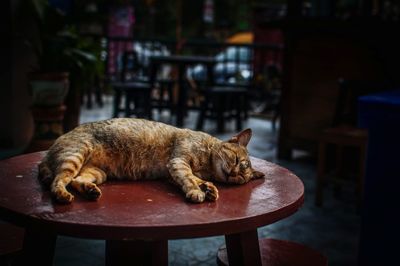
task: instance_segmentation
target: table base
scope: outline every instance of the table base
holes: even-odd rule
[[[252,230],[248,231],[234,234],[225,235],[226,250],[228,259],[230,265],[261,265],[260,254],[260,250],[257,245],[259,244],[257,230]]]
[[[47,266],[53,265],[54,254],[57,237],[55,233],[49,231],[45,231],[42,227],[33,226],[26,227],[23,244],[23,248],[20,256],[17,260],[16,265],[20,266],[25,265],[36,265]]]
[[[145,265],[168,265],[168,240],[155,241],[133,240],[106,240],[106,266]]]

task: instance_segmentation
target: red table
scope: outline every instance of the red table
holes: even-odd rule
[[[106,265],[112,265],[143,262],[155,265],[168,265],[168,239],[188,238],[225,235],[229,261],[230,265],[261,265],[257,228],[280,220],[296,212],[304,200],[304,187],[299,178],[286,169],[258,158],[251,158],[254,168],[265,173],[267,178],[252,181],[247,184],[239,186],[226,186],[218,184],[219,198],[217,202],[208,202],[200,204],[187,203],[179,189],[164,181],[138,181],[132,182],[110,181],[101,186],[103,196],[97,201],[88,201],[77,196],[71,205],[54,204],[48,191],[44,191],[37,179],[37,166],[45,153],[37,152],[0,161],[0,218],[26,228],[23,250],[23,263],[38,265],[51,265],[57,235],[65,235],[82,238],[106,239]]]

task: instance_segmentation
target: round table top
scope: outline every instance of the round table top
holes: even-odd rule
[[[163,180],[143,181],[108,181],[100,186],[102,197],[97,201],[89,201],[76,195],[74,202],[65,206],[52,201],[49,191],[45,190],[38,181],[38,164],[46,152],[38,152],[14,157],[0,162],[0,218],[24,226],[34,224],[58,234],[80,237],[103,239],[170,239],[199,237],[237,233],[255,229],[282,219],[297,211],[304,201],[304,186],[300,179],[290,171],[275,164],[259,159],[251,157],[253,167],[267,175],[262,179],[255,180],[243,185],[230,185],[216,184],[219,190],[219,199],[215,202],[206,202],[198,204],[187,202],[179,188]]]

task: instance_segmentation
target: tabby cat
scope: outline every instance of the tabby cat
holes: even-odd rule
[[[178,128],[158,122],[131,118],[117,118],[96,122],[83,124],[58,138],[51,147],[39,166],[39,176],[42,182],[50,186],[51,193],[55,200],[62,203],[71,203],[75,197],[67,190],[67,185],[89,199],[95,200],[101,196],[101,190],[97,187],[109,178],[137,180],[142,179],[152,179],[166,177],[182,189],[187,199],[193,202],[214,201],[218,199],[218,191],[211,181],[239,184],[243,184],[254,178],[262,178],[264,174],[252,169],[246,147],[251,137],[251,129],[247,129],[234,136],[229,141],[222,141],[203,132]]]

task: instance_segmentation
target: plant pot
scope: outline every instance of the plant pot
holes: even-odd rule
[[[25,152],[34,152],[38,151],[47,150],[54,142],[54,141],[64,133],[63,127],[63,123],[66,106],[61,104],[56,106],[33,106],[31,109],[35,125],[35,132],[31,142]]]
[[[65,72],[54,72],[52,73],[34,73],[29,76],[30,80],[30,85],[32,97],[32,106],[57,106],[63,104],[65,98],[68,92],[69,88],[69,73]]]
[[[29,76],[30,84],[30,90],[32,97],[32,103],[31,110],[35,125],[35,132],[30,144],[26,151],[30,152],[49,149],[48,148],[53,144],[55,140],[64,133],[63,126],[64,114],[66,110],[64,103],[67,94],[69,90],[69,73],[65,72],[55,72],[51,73],[34,73]]]

